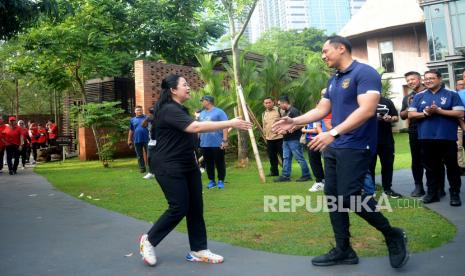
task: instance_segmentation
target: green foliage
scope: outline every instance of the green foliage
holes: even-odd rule
[[[72,107],[71,113],[73,120],[77,122],[80,127],[84,127],[91,128],[93,132],[97,147],[99,159],[102,163],[104,167],[108,167],[110,161],[112,161],[114,156],[116,144],[124,138],[124,134],[127,133],[127,128],[130,118],[124,115],[124,110],[119,107],[120,102],[105,102],[101,103],[89,103],[79,106]]]
[[[261,80],[261,82],[265,95],[273,97],[273,99],[277,99],[284,91],[287,86],[291,80],[289,76],[289,63],[286,61],[278,57],[278,53],[266,55],[259,75]]]
[[[204,0],[181,1],[133,0],[77,0],[70,2],[63,0],[39,1],[49,3],[50,16],[41,16],[36,23],[24,29],[17,37],[0,46],[0,51],[8,52],[8,69],[19,78],[29,74],[50,86],[59,90],[73,88],[80,93],[85,102],[85,82],[90,79],[111,76],[124,76],[131,75],[133,61],[140,58],[151,59],[163,58],[171,62],[184,63],[193,57],[195,53],[207,46],[212,38],[219,37],[223,32],[223,26],[217,23],[214,17],[202,16]],[[11,49],[7,51],[9,44],[14,44]]]
[[[261,38],[249,47],[248,50],[264,55],[271,54],[276,54],[281,59],[285,60],[290,63],[303,63],[307,55],[313,52],[321,52],[322,46],[326,39],[327,38],[323,31],[315,28],[307,28],[302,31],[291,30],[287,31],[274,28],[264,33]]]
[[[296,79],[290,83],[287,89],[293,105],[302,112],[305,112],[313,108],[318,102],[320,98],[320,93],[322,89],[326,87],[329,76],[329,70],[325,63],[323,62],[318,53],[314,53],[308,55],[305,61],[305,71]]]
[[[391,92],[392,86],[392,81],[391,83],[392,78],[391,77],[387,77],[389,78],[382,79],[382,89],[381,94],[383,97],[391,99],[392,97],[392,90]],[[381,77],[383,77],[385,70],[383,67],[381,67],[377,69],[377,70]]]
[[[199,74],[201,78],[205,83],[204,87],[198,91],[191,93],[191,99],[188,103],[189,108],[192,110],[196,110],[201,107],[200,102],[201,97],[205,95],[212,95],[215,99],[215,104],[226,112],[230,118],[234,113],[235,100],[234,95],[229,88],[227,81],[225,81],[225,72],[215,71],[214,69],[220,62],[221,58],[215,58],[210,54],[198,54],[196,56],[200,66],[196,70]]]
[[[72,12],[72,6],[68,1],[62,0],[43,0],[39,1],[27,0],[0,0],[0,39],[8,39],[30,26],[39,20],[41,16],[45,16],[50,20],[58,20],[63,17]]]

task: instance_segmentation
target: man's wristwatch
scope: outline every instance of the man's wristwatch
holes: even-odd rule
[[[336,139],[340,137],[340,135],[336,129],[331,129],[329,132],[329,134],[335,138]]]

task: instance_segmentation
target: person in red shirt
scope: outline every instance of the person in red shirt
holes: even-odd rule
[[[58,128],[54,121],[55,120],[50,119],[47,123],[48,137],[48,141],[50,146],[55,146],[56,144],[56,139],[58,135]]]
[[[3,142],[6,146],[7,158],[7,162],[9,170],[9,175],[16,175],[17,169],[19,162],[19,153],[22,149],[23,139],[21,128],[16,125],[16,117],[12,116],[8,119],[9,123],[2,132],[3,134]],[[14,164],[12,161],[14,158]]]
[[[20,127],[23,138],[22,150],[20,152],[21,159],[22,163],[22,167],[23,169],[25,168],[25,164],[28,162],[28,158],[27,154],[31,152],[29,151],[30,145],[30,141],[31,139],[29,135],[29,131],[28,128],[25,127],[25,125],[24,121],[20,120],[18,122],[18,127]]]
[[[0,116],[0,173],[2,173],[3,166],[4,162],[3,163],[4,158],[5,146],[3,142],[3,131],[6,126],[6,124],[4,124],[3,120]]]
[[[39,146],[39,148],[45,148],[48,141],[48,136],[47,129],[42,125],[44,124],[38,124],[38,130],[39,136],[37,140],[37,142]]]

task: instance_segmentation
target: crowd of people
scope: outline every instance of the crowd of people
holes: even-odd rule
[[[375,170],[379,156],[381,167],[381,183],[384,194],[393,198],[403,196],[392,189],[395,148],[392,127],[399,119],[407,120],[413,179],[411,197],[421,197],[424,204],[436,202],[446,195],[445,186],[445,175],[449,182],[450,206],[461,206],[460,192],[462,175],[465,171],[463,148],[465,88],[465,74],[456,84],[456,92],[445,88],[440,71],[430,70],[422,75],[414,70],[405,74],[406,83],[411,91],[404,97],[400,113],[389,98],[381,96],[382,85],[380,76],[375,69],[352,58],[350,41],[343,37],[333,35],[323,44],[322,57],[328,67],[336,69],[315,108],[302,115],[292,104],[288,96],[282,95],[277,101],[269,96],[263,100],[262,126],[270,164],[270,176],[275,176],[274,182],[291,182],[292,158],[296,159],[301,169],[301,176],[294,181],[302,182],[312,180],[311,169],[316,182],[309,188],[310,192],[324,191],[326,197],[334,197],[345,208],[351,208],[354,197],[367,203],[367,208],[351,210],[383,234],[388,250],[391,267],[401,268],[408,261],[407,234],[403,229],[391,226],[389,220],[376,209],[375,186]],[[163,79],[161,98],[147,117],[138,111],[132,120],[128,144],[135,146],[141,172],[145,172],[144,155],[141,151],[146,145],[138,146],[139,141],[152,141],[153,145],[147,152],[151,178],[156,177],[170,206],[149,231],[140,237],[140,253],[147,264],[152,266],[156,264],[155,246],[186,216],[191,251],[185,258],[189,261],[216,263],[223,262],[223,257],[208,250],[203,212],[200,160],[204,159],[209,181],[206,187],[224,189],[225,171],[224,151],[228,144],[228,130],[232,128],[247,129],[252,125],[237,118],[230,121],[224,111],[214,105],[214,98],[208,95],[201,98],[202,108],[196,112],[196,119],[192,119],[183,103],[190,98],[190,89],[183,76],[171,75]],[[358,256],[350,245],[349,213],[333,209],[329,214],[336,244],[328,253],[314,258],[311,264],[318,266],[358,263]],[[152,130],[137,130],[147,126],[147,120]],[[304,156],[304,151],[308,152],[309,166]],[[426,174],[426,190],[423,184],[423,174]],[[215,166],[218,173],[218,182],[215,178]],[[280,175],[279,168],[281,162],[283,167]],[[138,135],[143,135],[144,139],[137,139]]]
[[[16,175],[21,158],[22,169],[25,169],[27,163],[34,164],[37,162],[38,150],[50,146],[55,146],[58,133],[58,128],[53,119],[50,119],[45,125],[34,121],[28,121],[27,126],[23,120],[17,120],[15,116],[10,116],[6,125],[1,117],[0,120],[0,155],[1,159],[0,166],[0,173],[3,173],[3,166],[7,163],[9,175]]]

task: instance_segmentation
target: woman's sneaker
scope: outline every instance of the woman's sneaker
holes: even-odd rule
[[[149,241],[148,239],[148,235],[147,234],[143,234],[140,238],[140,253],[142,257],[142,259],[146,264],[150,266],[154,266],[155,265],[157,261],[155,251],[155,249]]]
[[[322,191],[324,188],[324,183],[322,182],[315,182],[312,187],[307,191],[312,192]]]
[[[146,174],[143,178],[144,179],[148,179],[146,180],[150,179],[155,178],[154,174],[153,174],[149,172],[149,173]]]
[[[192,251],[187,254],[186,259],[187,261],[196,262],[203,262],[215,264],[224,262],[224,258],[221,256],[213,253],[209,250],[208,249],[195,252],[197,251]]]

